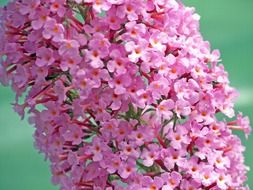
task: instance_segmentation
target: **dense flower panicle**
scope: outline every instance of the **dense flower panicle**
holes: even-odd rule
[[[236,117],[233,102],[238,95],[235,89],[230,87],[227,73],[220,62],[220,55],[218,50],[211,51],[209,43],[203,39],[199,31],[199,15],[194,12],[194,8],[186,7],[180,2],[173,0],[22,0],[11,2],[0,10],[0,64],[0,80],[3,85],[11,84],[12,88],[16,93],[15,111],[23,117],[27,110],[30,115],[29,121],[36,128],[34,135],[36,147],[51,161],[52,183],[60,185],[61,190],[114,190],[171,190],[175,189],[190,190],[240,190],[249,189],[245,184],[248,167],[244,165],[244,148],[239,138],[231,132],[235,130],[242,130],[248,136],[251,130],[248,117],[244,117],[240,112]],[[232,119],[217,120],[217,114],[222,114]],[[20,97],[26,92],[25,103],[20,103]]]

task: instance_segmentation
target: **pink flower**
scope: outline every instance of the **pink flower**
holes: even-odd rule
[[[179,125],[178,125],[176,129],[176,131],[172,131],[174,130],[172,129],[168,132],[167,137],[171,142],[171,146],[176,149],[180,149],[183,148],[181,147],[190,143],[190,140],[188,136],[188,131],[183,127]]]
[[[51,3],[50,9],[53,13],[57,13],[59,15],[57,16],[63,17],[65,13],[66,10],[64,6],[64,0],[51,0],[52,4]]]
[[[132,131],[132,132],[129,137],[130,137],[135,144],[139,146],[143,145],[145,142],[146,141],[147,141],[153,138],[151,134],[152,134],[150,130],[149,131],[148,127],[144,126],[140,126],[136,131]]]
[[[191,108],[189,102],[182,100],[178,100],[177,102],[176,100],[175,107],[175,111],[178,117],[181,118],[181,114],[183,116],[188,116],[191,112]]]
[[[185,69],[178,64],[176,63],[172,65],[171,65],[168,77],[171,79],[175,80],[176,79],[183,73],[184,73],[183,69]]]
[[[64,58],[61,60],[60,67],[62,70],[63,71],[67,71],[69,69],[75,68],[81,61],[82,59],[78,53],[74,51],[75,52],[71,51],[69,52],[64,54]]]
[[[33,16],[34,18],[32,19],[34,19],[31,23],[33,29],[36,30],[37,30],[43,27],[48,20],[49,16],[49,10],[45,8],[41,8],[41,10],[37,11],[37,13]]]
[[[147,166],[148,167],[152,166],[153,165],[155,160],[158,159],[158,155],[159,157],[157,150],[158,150],[158,146],[154,144],[150,144],[148,147],[148,149],[144,149],[142,153],[141,157],[143,160],[143,165]]]
[[[140,58],[144,59],[146,51],[146,49],[148,45],[146,41],[144,40],[140,40],[139,44],[135,44],[133,41],[129,42],[126,43],[125,46],[126,51],[130,53],[128,56],[128,57],[130,61],[135,63],[139,61]]]
[[[50,120],[48,121],[52,120],[55,120],[58,115],[59,117],[59,110],[57,109],[59,105],[55,104],[57,103],[51,102],[49,102],[45,105],[47,109],[42,111],[40,114],[41,114],[40,117],[41,120],[45,121]]]
[[[146,27],[145,25],[141,23],[137,24],[136,21],[131,21],[133,22],[127,22],[125,26],[127,30],[127,33],[126,33],[122,35],[122,39],[124,39],[128,41],[129,40],[132,38],[133,39],[138,39],[140,37],[144,37],[144,36],[146,32]],[[122,13],[123,12],[119,13],[122,14]]]
[[[127,69],[126,71],[126,66],[128,59],[121,57],[123,56],[119,50],[114,50],[110,53],[110,57],[114,58],[108,62],[107,67],[110,72],[114,72],[115,71],[118,75],[126,73]]]
[[[200,122],[206,124],[210,124],[214,121],[212,115],[213,114],[212,111],[213,113],[211,106],[211,104],[208,104],[208,102],[204,103],[202,103],[198,105],[199,107],[199,114],[198,112],[195,116],[197,122]]]
[[[101,165],[105,165],[102,167],[105,167],[110,174],[112,174],[119,170],[121,165],[122,165],[122,161],[118,155],[109,155],[105,157],[103,161],[102,159],[101,163],[100,161]]]
[[[162,95],[163,96],[167,96],[170,89],[169,86],[169,82],[166,78],[158,76],[155,76],[155,80],[154,81],[150,83],[150,87],[149,89],[151,92],[154,100],[155,99],[160,99]]]
[[[73,145],[78,145],[82,142],[82,138],[84,134],[83,133],[80,127],[79,127],[75,125],[74,125],[72,126],[71,126],[70,130],[66,131],[63,136],[64,137],[66,141],[70,141]]]
[[[89,152],[93,154],[93,158],[92,156],[93,161],[98,162],[96,161],[101,161],[103,158],[103,151],[107,150],[107,148],[103,142],[98,138],[94,137],[96,138],[93,138],[92,142],[92,146],[90,147]]]
[[[142,89],[140,90],[138,90],[137,93],[138,98],[137,103],[138,106],[142,108],[145,108],[146,105],[151,103],[152,102],[153,102],[152,96],[150,91],[146,91]]]
[[[5,52],[1,54],[8,56],[7,57],[7,60],[11,62],[16,63],[19,61],[20,61],[20,60],[22,56],[22,52],[18,49],[20,49],[20,45],[16,43],[7,43],[3,48],[3,50],[1,51]]]
[[[110,43],[108,39],[101,33],[96,33],[94,34],[93,34],[92,38],[89,42],[89,46],[92,50],[96,50],[105,55],[108,55],[109,53],[109,48],[111,44]]]
[[[36,9],[40,4],[40,0],[29,0],[27,1],[23,4],[21,4],[19,9],[20,13],[24,15],[29,14],[29,16],[31,16],[35,15],[37,11]]]
[[[132,129],[131,128],[129,124],[125,121],[121,121],[119,124],[118,129],[114,135],[115,138],[119,141],[121,141],[127,137],[128,137],[128,136],[131,132]]]
[[[110,137],[114,137],[116,136],[114,132],[116,131],[114,130],[117,130],[119,124],[118,120],[114,119],[111,120],[103,123],[102,126],[101,130],[100,130],[102,134],[108,138]]]
[[[212,164],[214,164],[215,167],[221,170],[225,169],[230,167],[230,162],[228,158],[229,157],[227,157],[223,155],[222,156],[223,152],[218,152],[217,150],[217,152],[209,154],[210,155],[207,155],[209,163]]]
[[[129,157],[137,159],[139,157],[139,153],[140,154],[138,149],[136,149],[136,147],[129,143],[123,142],[122,141],[119,145],[119,147],[122,151],[122,154],[120,156],[123,160],[127,160]]]
[[[232,182],[231,180],[231,176],[227,175],[225,175],[221,172],[222,173],[218,173],[217,182],[217,186],[221,189],[226,189],[230,186]]]
[[[43,47],[42,47],[38,49],[37,48],[36,55],[39,57],[36,60],[35,64],[40,67],[52,65],[55,61],[54,53],[52,49],[47,48]]]
[[[93,4],[93,8],[96,12],[101,13],[103,11],[108,11],[111,7],[111,3],[108,2],[110,1],[104,0],[84,0],[84,2],[92,3]]]
[[[159,116],[163,116],[164,119],[168,119],[169,121],[171,119],[173,115],[172,110],[174,107],[174,101],[170,99],[168,100],[164,100],[161,102],[160,103],[157,108],[157,113]]]
[[[191,75],[195,78],[197,78],[206,77],[206,73],[207,74],[204,70],[206,66],[204,65],[199,66],[201,65],[195,65],[191,70]]]
[[[207,167],[203,167],[201,171],[201,178],[202,184],[206,187],[210,185],[215,182],[218,176],[216,172],[215,172],[211,166],[205,166]]]
[[[131,159],[127,160],[127,161],[122,163],[118,171],[120,176],[124,179],[128,178],[131,174],[132,176],[135,171],[136,171],[136,167],[135,160]]]
[[[176,93],[177,98],[181,100],[185,100],[190,102],[189,103],[193,105],[197,102],[199,101],[200,95],[199,93],[200,89],[200,88],[196,81],[192,79],[189,79],[187,82],[185,78],[182,79],[174,83],[174,89]]]
[[[78,51],[79,47],[80,47],[79,43],[75,40],[67,40],[63,41],[63,42],[61,46],[60,45],[59,51],[58,51],[60,55],[64,55],[62,54],[66,53],[73,51],[72,52],[74,51]]]
[[[90,66],[94,68],[103,68],[104,66],[104,62],[103,64],[102,58],[104,58],[108,55],[104,52],[102,52],[97,50],[93,50],[89,51],[87,49],[86,53],[87,57],[90,61],[89,62]]]
[[[169,63],[168,64],[167,60],[162,60],[155,62],[155,65],[158,70],[158,74],[162,76],[166,77],[166,75],[170,72]],[[174,57],[172,54],[172,59],[174,59]],[[170,61],[172,61],[171,58]]]
[[[62,41],[64,38],[64,32],[65,30],[62,24],[58,24],[55,19],[52,19],[48,20],[45,24],[44,29],[42,34],[45,39],[51,39],[51,37],[53,41],[58,42]]]
[[[124,75],[120,75],[116,77],[115,78],[113,81],[109,81],[109,84],[111,88],[115,88],[114,89],[115,94],[120,95],[120,94],[124,94],[126,92],[126,88],[130,86],[131,82],[131,77],[127,74],[122,74]]]
[[[116,9],[112,9],[114,8],[110,9],[107,13],[106,17],[106,21],[109,25],[110,29],[115,30],[116,30],[120,29],[121,25],[122,23],[123,25],[124,20],[118,17],[117,17],[116,13]]]
[[[109,81],[109,75],[107,70],[103,69],[93,68],[95,69],[90,69],[89,73],[87,73],[88,76],[91,81],[92,86],[93,88],[97,88],[101,86],[101,82],[102,80],[107,81]]]
[[[239,113],[237,116],[237,122],[236,122],[238,126],[239,127],[234,126],[230,128],[236,129],[243,130],[246,136],[246,139],[251,132],[250,122],[248,117],[247,116],[243,117],[242,113]]]
[[[143,183],[144,183],[146,188],[143,188],[143,190],[145,189],[146,190],[152,190],[150,189],[154,190],[159,189],[163,186],[163,179],[160,177],[155,176],[153,180],[152,178],[148,176],[144,176],[143,179]]]
[[[173,171],[171,174],[165,173],[162,175],[163,181],[164,181],[166,185],[164,185],[162,186],[162,190],[172,190],[176,188],[180,183],[182,179],[182,175],[181,177],[180,173]]]
[[[90,92],[91,91],[94,84],[92,80],[88,78],[85,77],[85,75],[80,75],[73,79],[73,84],[74,86],[78,86],[79,91],[80,99],[84,99],[87,98]]]
[[[199,158],[195,156],[194,156],[189,160],[189,164],[185,167],[188,169],[188,173],[192,176],[193,179],[199,179],[200,177],[200,172],[203,166],[203,163],[200,162],[199,164],[198,161],[199,163]]]
[[[193,180],[188,181],[188,180],[183,179],[181,183],[181,185],[182,183],[181,188],[186,189],[201,190],[200,186],[202,185],[197,182]]]
[[[133,2],[129,0],[127,0],[126,3],[121,6],[118,7],[117,12],[117,16],[121,17],[119,18],[124,18],[127,14],[127,17],[129,21],[133,21],[138,19],[138,7],[141,7],[141,3],[139,2]]]
[[[159,31],[155,31],[151,36],[149,42],[150,40],[150,43],[152,47],[152,49],[153,47],[155,51],[159,51],[163,53],[166,49],[166,47],[165,43],[169,42],[168,41],[168,35],[165,33]]]
[[[169,169],[170,169],[174,168],[175,164],[180,167],[181,167],[186,164],[185,163],[186,157],[185,159],[186,154],[185,150],[176,150],[171,147],[167,150],[166,151],[162,158],[164,159],[164,165]]]

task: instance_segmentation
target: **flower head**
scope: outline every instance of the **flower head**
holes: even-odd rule
[[[20,0],[14,0],[0,10],[0,82],[5,85],[10,84],[16,95],[16,101],[13,105],[14,110],[23,118],[27,110],[30,115],[29,121],[35,128],[35,146],[51,161],[52,183],[60,185],[60,189],[129,190],[175,190],[227,189],[246,190],[250,189],[245,184],[248,168],[244,163],[243,153],[245,149],[240,140],[231,130],[243,131],[247,138],[251,131],[248,117],[239,113],[236,118],[229,121],[218,119],[217,114],[231,118],[235,116],[234,101],[238,95],[237,91],[230,86],[227,73],[221,63],[219,50],[210,51],[210,44],[203,39],[199,30],[199,15],[195,13],[193,8],[185,7],[183,3],[175,0]],[[24,103],[19,99],[26,93]]]

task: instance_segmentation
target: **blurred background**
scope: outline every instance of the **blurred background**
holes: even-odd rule
[[[253,125],[253,34],[253,0],[213,0],[209,1],[205,0],[184,0],[186,5],[196,7],[197,12],[201,15],[201,31],[205,39],[210,41],[213,49],[220,49],[222,56],[223,63],[229,74],[231,85],[237,88],[241,95],[236,104],[236,110],[239,110],[250,117]],[[9,88],[0,86],[0,177],[0,190],[56,190],[57,188],[51,185],[50,180],[50,175],[49,164],[43,160],[45,158],[36,151],[33,146],[33,129],[25,120],[21,121],[10,105],[14,99],[14,95]],[[253,135],[250,136],[249,140],[245,140],[243,135],[239,134],[246,148],[246,164],[252,168],[248,175],[248,183],[251,189],[253,189],[253,148]],[[4,5],[8,0],[0,0],[0,5]]]

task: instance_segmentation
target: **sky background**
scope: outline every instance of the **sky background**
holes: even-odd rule
[[[241,95],[236,103],[236,109],[241,111],[253,120],[253,29],[253,0],[191,0],[184,0],[185,4],[196,7],[197,13],[201,14],[201,31],[205,39],[211,42],[213,49],[220,49],[222,56],[223,63],[229,74],[231,85],[237,88]],[[35,150],[33,146],[33,128],[25,121],[20,120],[16,113],[14,113],[10,104],[14,99],[14,95],[9,88],[0,86],[0,190],[54,190],[59,189],[51,185],[49,164],[44,161],[44,157]],[[248,174],[250,189],[253,189],[253,136],[252,134],[247,141],[242,134],[239,134],[242,138],[244,144],[247,148],[245,153],[246,157],[246,164],[252,168]],[[0,0],[0,6],[8,1]]]

